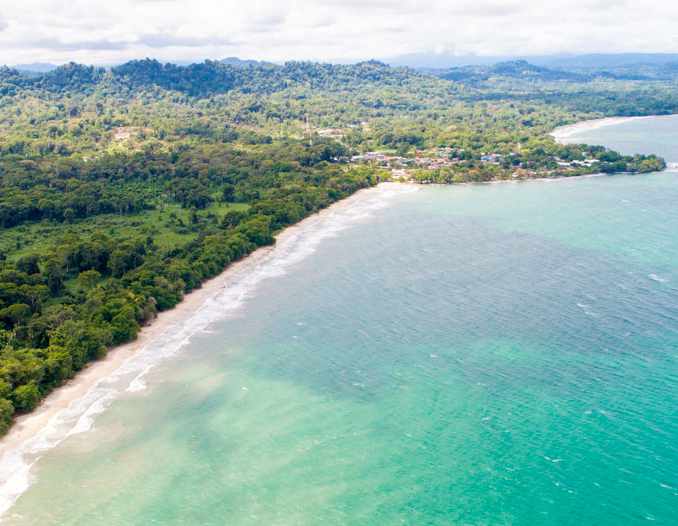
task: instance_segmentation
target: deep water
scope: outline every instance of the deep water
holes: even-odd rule
[[[306,233],[256,270],[261,275],[238,295],[237,307],[143,377],[147,389],[125,393],[98,417],[93,430],[69,436],[34,465],[34,482],[5,517],[7,524],[62,525],[197,524],[270,525],[591,525],[678,524],[678,223],[678,172],[659,174],[391,190],[367,196],[359,206]],[[650,129],[639,140],[633,127],[652,119],[618,125],[624,144],[604,143],[630,154],[652,146]],[[678,163],[678,142],[666,141],[663,156]]]

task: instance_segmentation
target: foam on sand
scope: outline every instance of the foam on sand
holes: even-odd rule
[[[263,247],[231,266],[223,273],[190,294],[174,309],[161,313],[151,325],[143,329],[136,341],[112,349],[104,360],[93,363],[67,384],[49,395],[35,412],[21,417],[0,444],[0,518],[32,483],[32,467],[48,451],[73,434],[91,431],[98,416],[123,393],[134,393],[146,388],[145,377],[153,368],[184,348],[192,336],[203,331],[216,320],[234,314],[263,280],[284,275],[288,269],[311,255],[322,241],[370,216],[374,210],[386,206],[396,195],[417,190],[417,186],[383,183],[374,188],[363,190],[279,233],[274,247]]]

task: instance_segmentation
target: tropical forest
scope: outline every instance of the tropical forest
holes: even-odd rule
[[[18,415],[32,411],[47,394],[115,346],[132,340],[159,312],[174,307],[183,296],[257,248],[273,244],[277,233],[359,190],[388,180],[409,184],[448,184],[621,173],[648,173],[665,168],[664,159],[651,155],[626,156],[596,145],[558,144],[549,133],[559,126],[595,118],[678,113],[675,71],[648,72],[644,75],[605,71],[550,70],[518,61],[493,66],[439,70],[398,69],[376,61],[345,65],[298,62],[239,66],[216,61],[180,66],[146,59],[106,69],[72,63],[39,75],[28,75],[8,67],[0,68],[0,433],[5,433]]]

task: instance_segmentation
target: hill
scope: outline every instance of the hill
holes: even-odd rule
[[[23,74],[28,75],[36,76],[54,70],[59,66],[49,63],[30,63],[28,64],[20,64],[12,66],[12,68],[17,70]]]

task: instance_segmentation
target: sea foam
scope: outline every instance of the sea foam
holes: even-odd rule
[[[362,194],[348,205],[337,209],[276,245],[272,251],[256,265],[247,267],[225,281],[223,288],[206,300],[196,312],[179,324],[169,327],[162,335],[147,344],[110,375],[96,382],[84,396],[71,402],[67,408],[57,413],[38,434],[5,453],[0,461],[0,519],[20,496],[28,489],[33,481],[32,468],[45,453],[73,434],[93,431],[96,418],[124,393],[134,393],[146,389],[145,377],[156,366],[176,354],[188,344],[192,336],[206,330],[214,321],[233,315],[255,291],[263,280],[283,276],[289,268],[313,254],[322,241],[370,217],[375,210],[387,206],[392,199],[399,195],[418,190],[415,186],[390,184],[381,186],[378,191]]]

